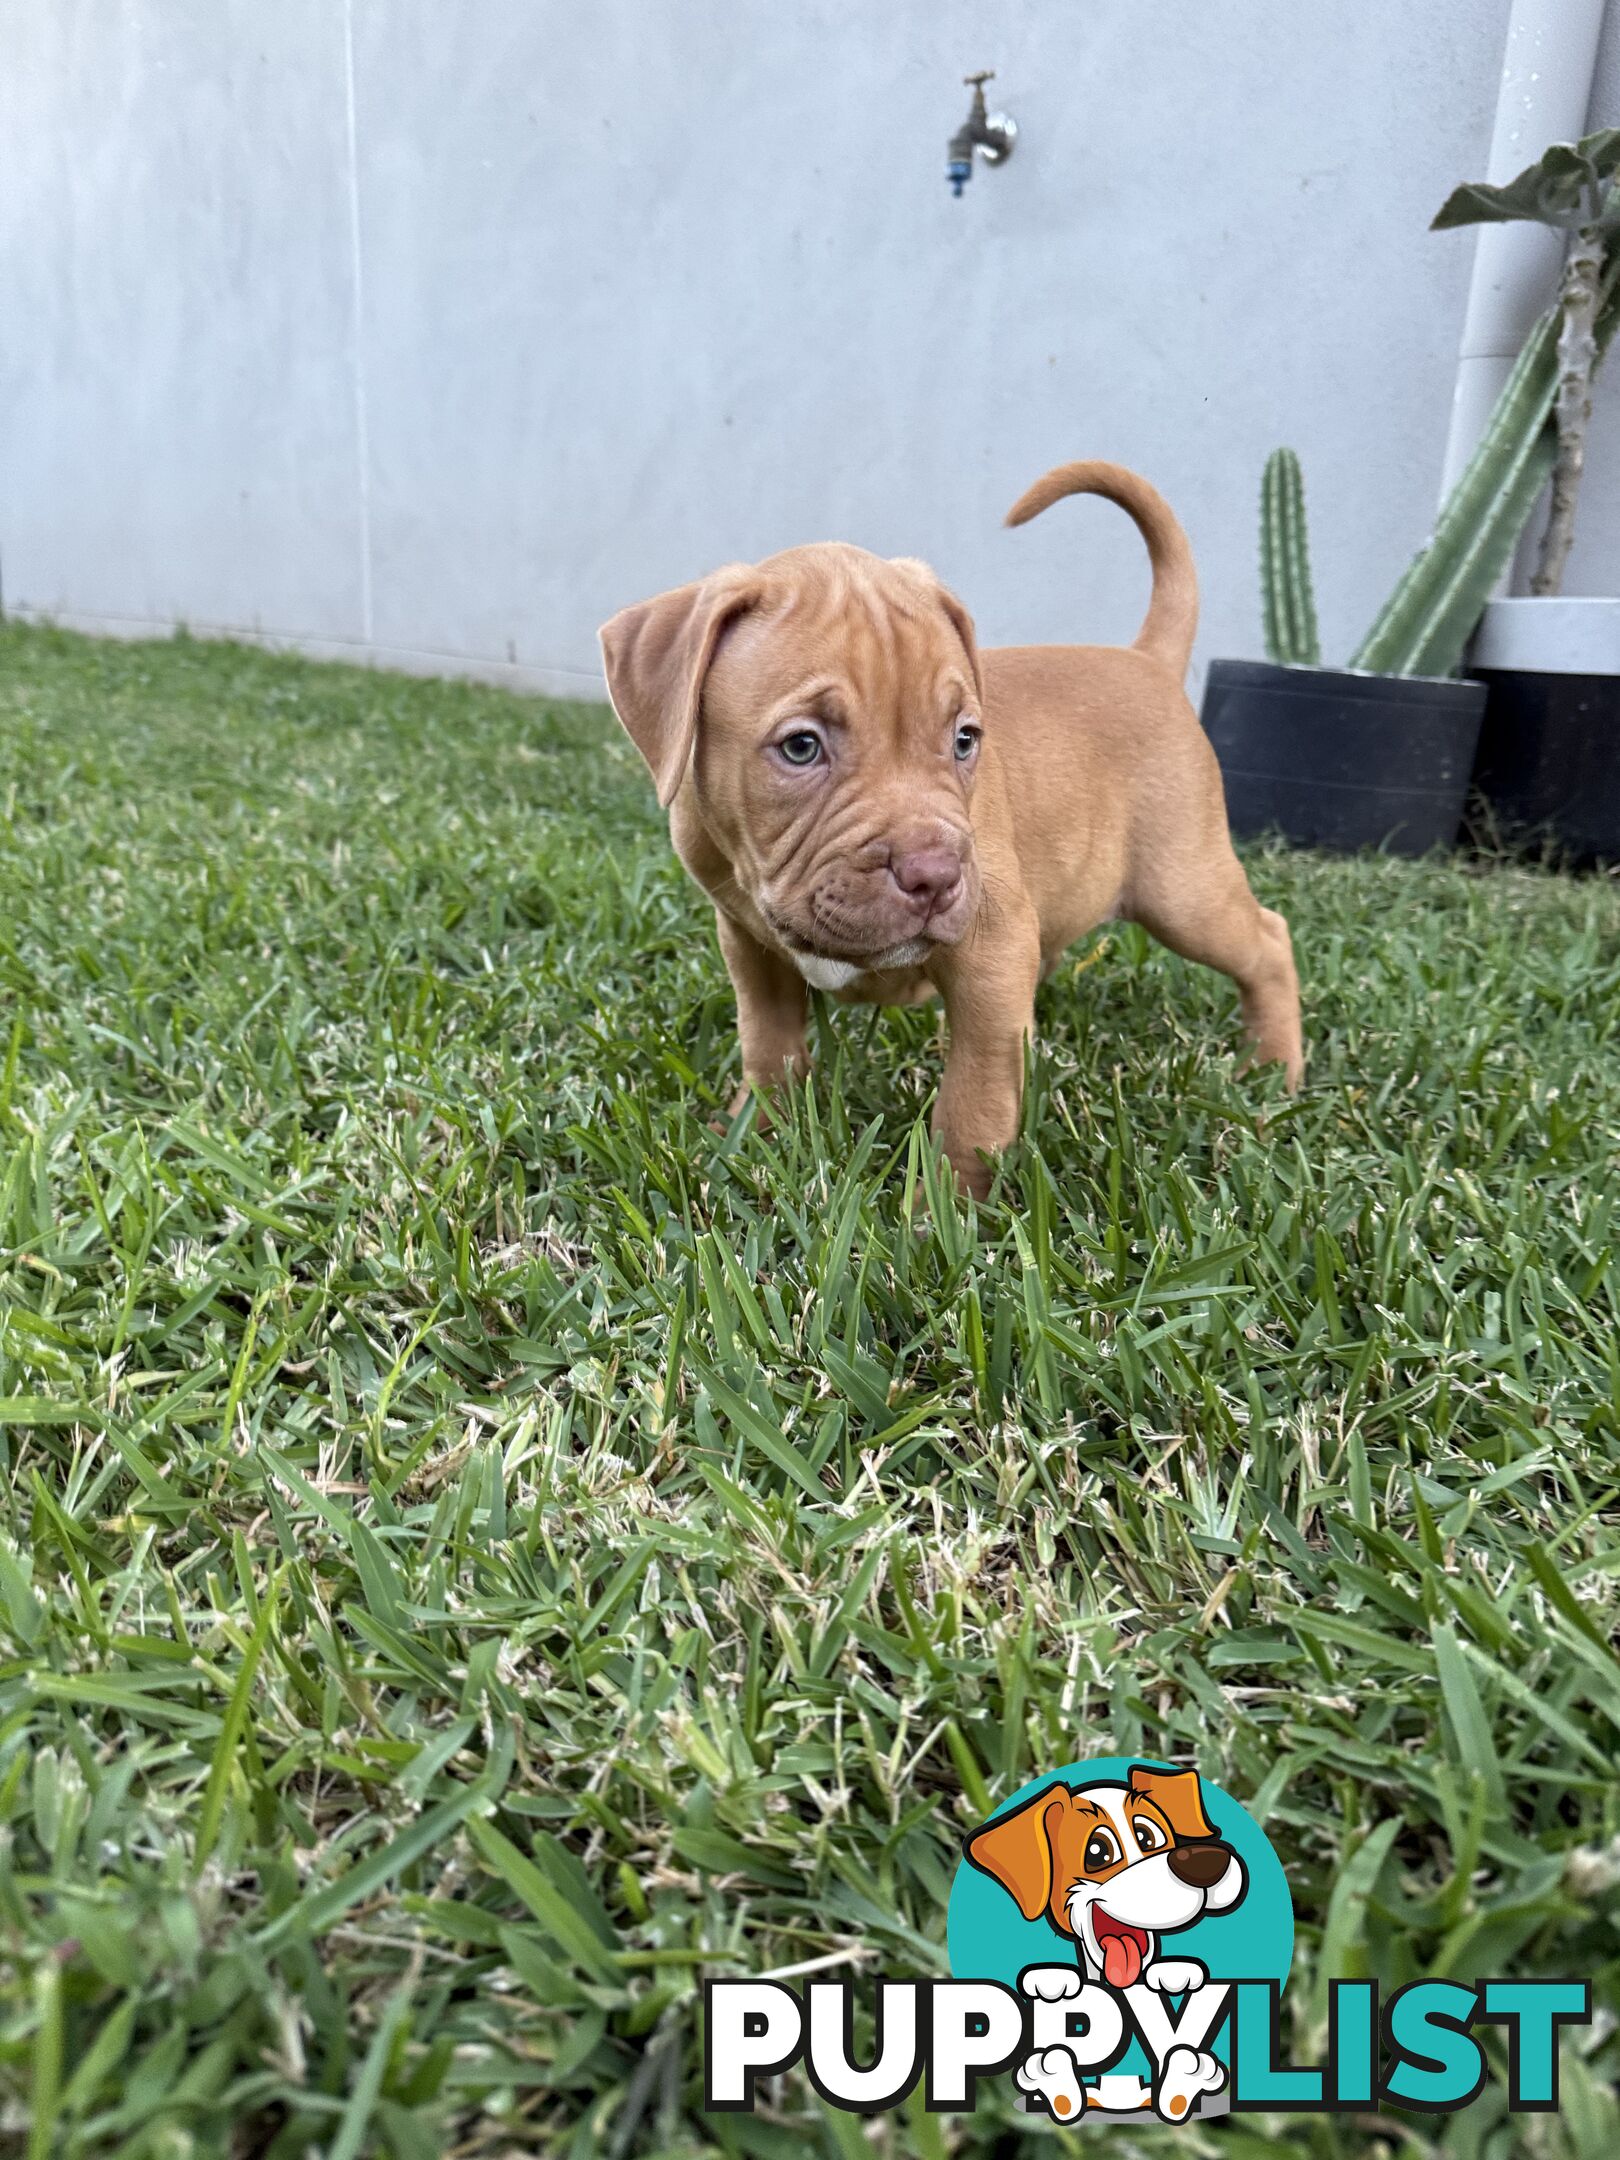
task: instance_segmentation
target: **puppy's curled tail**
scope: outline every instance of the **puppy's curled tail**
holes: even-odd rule
[[[1198,619],[1197,577],[1189,543],[1180,524],[1164,499],[1150,483],[1127,468],[1106,461],[1088,460],[1059,465],[1033,484],[1009,511],[1004,522],[1009,526],[1023,525],[1063,497],[1086,492],[1106,497],[1128,512],[1144,536],[1153,572],[1153,587],[1149,607],[1133,646],[1167,666],[1179,681],[1185,676]]]

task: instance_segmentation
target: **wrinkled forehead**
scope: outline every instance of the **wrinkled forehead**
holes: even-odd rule
[[[802,699],[851,708],[845,718],[865,712],[944,712],[971,693],[971,671],[962,639],[942,604],[938,587],[920,566],[892,563],[853,548],[830,546],[792,550],[760,564],[761,598],[726,631],[711,671],[711,688],[727,704],[740,696],[752,711]]]

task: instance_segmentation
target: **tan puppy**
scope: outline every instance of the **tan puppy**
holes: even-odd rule
[[[1218,765],[1182,688],[1197,616],[1196,578],[1185,534],[1157,491],[1123,467],[1093,461],[1058,467],[1020,498],[1006,522],[1020,525],[1068,493],[1101,493],[1130,512],[1147,542],[1155,579],[1148,613],[1133,648],[1045,646],[978,651],[969,614],[924,565],[833,543],[795,548],[754,566],[736,565],[618,613],[600,633],[614,710],[655,776],[678,855],[715,904],[719,941],[736,991],[745,1086],[763,1088],[806,1069],[807,985],[850,1001],[907,1002],[942,994],[951,1041],[934,1123],[957,1173],[976,1195],[989,1191],[992,1154],[1014,1139],[1036,988],[1071,943],[1111,916],[1136,920],[1172,949],[1235,979],[1254,1056],[1280,1062],[1296,1086],[1302,1060],[1297,982],[1286,922],[1256,903],[1230,843]]]

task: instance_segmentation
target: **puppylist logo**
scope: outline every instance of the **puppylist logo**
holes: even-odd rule
[[[949,1981],[810,1981],[801,1992],[774,1980],[712,1979],[704,1988],[706,2106],[721,2111],[753,2108],[758,2081],[801,2062],[818,2094],[838,2107],[870,2114],[899,2106],[921,2081],[930,2112],[971,2109],[978,2078],[1010,2073],[1028,2111],[1059,2124],[1110,2120],[1177,2125],[1239,2111],[1358,2112],[1384,2104],[1422,2112],[1454,2111],[1478,2096],[1488,2068],[1477,2027],[1505,2027],[1508,2108],[1531,2113],[1557,2110],[1559,2028],[1591,2021],[1589,1982],[1415,1980],[1381,2000],[1374,1980],[1331,1982],[1327,2044],[1320,2068],[1286,2063],[1278,2013],[1293,1956],[1294,1915],[1287,1880],[1268,1839],[1238,1802],[1196,1773],[1123,1757],[1069,1764],[1023,1788],[967,1837],[948,1903]],[[856,2061],[857,2006],[871,2005],[875,2041]]]
[[[1228,2111],[1229,2064],[1219,2041],[1237,1979],[1280,1990],[1293,1956],[1293,1911],[1281,1865],[1256,1824],[1193,1773],[1111,1760],[1076,1765],[1026,1790],[968,1838],[947,1915],[953,1971],[977,1970],[1008,1985],[1029,2004],[1030,2048],[1013,2069],[1030,2109],[1070,2123],[1084,2115],[1181,2122]]]

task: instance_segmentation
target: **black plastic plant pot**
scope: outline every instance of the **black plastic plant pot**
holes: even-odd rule
[[[1491,603],[1474,650],[1474,671],[1488,692],[1474,783],[1482,800],[1481,837],[1552,847],[1574,868],[1620,862],[1620,600],[1515,600]]]
[[[1461,823],[1485,699],[1482,685],[1466,680],[1411,678],[1218,659],[1210,667],[1202,706],[1202,720],[1221,766],[1231,829],[1239,838],[1278,833],[1293,845],[1340,852],[1368,849],[1415,857],[1454,841]]]

